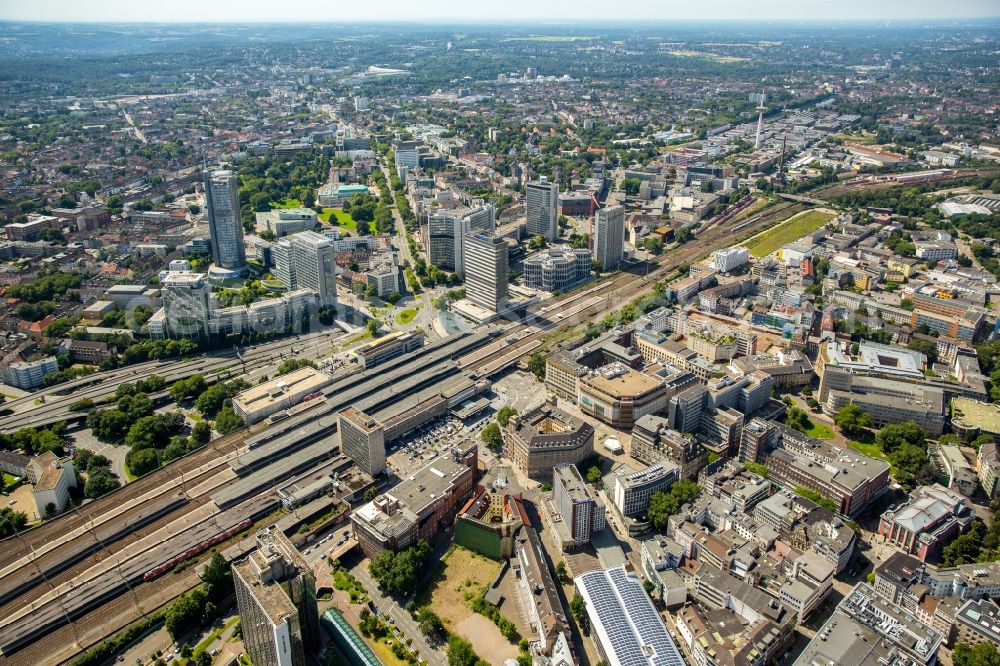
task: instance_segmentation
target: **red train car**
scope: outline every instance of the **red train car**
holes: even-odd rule
[[[233,527],[194,546],[183,553],[160,565],[148,571],[143,577],[143,581],[148,582],[167,572],[175,566],[203,552],[218,543],[227,539],[252,525],[254,522],[248,519],[239,523]]]

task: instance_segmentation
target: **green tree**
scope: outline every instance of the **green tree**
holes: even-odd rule
[[[847,436],[857,437],[864,433],[871,425],[871,418],[869,414],[863,410],[857,405],[852,403],[845,405],[839,409],[834,417],[834,422]]]
[[[200,421],[192,428],[191,437],[192,442],[198,445],[206,445],[211,439],[211,426],[205,421]]]
[[[201,588],[197,588],[191,592],[180,596],[168,606],[165,612],[165,626],[172,638],[176,640],[190,630],[199,626],[205,619],[205,613],[208,602],[207,593]]]
[[[424,540],[420,540],[417,544],[400,552],[384,551],[371,560],[369,567],[370,574],[386,592],[394,596],[413,589],[417,581],[422,565],[431,552],[431,546]]]
[[[492,422],[486,426],[481,433],[481,440],[490,448],[494,450],[498,450],[502,448],[503,442],[500,428],[496,422]]]
[[[601,468],[595,465],[586,470],[586,480],[591,484],[596,486],[600,484],[602,480],[602,475]]]
[[[984,642],[974,646],[964,643],[959,643],[955,645],[952,654],[952,659],[954,666],[1000,666],[1000,653],[997,645],[988,642]]]
[[[488,663],[479,658],[472,646],[468,641],[456,635],[451,635],[448,640],[447,656],[448,666],[486,666]]]
[[[26,525],[28,520],[27,515],[22,512],[15,511],[9,507],[2,507],[0,510],[0,538],[6,538],[12,536],[16,533],[22,531]]]
[[[515,416],[517,414],[517,410],[509,406],[505,406],[500,408],[497,414],[497,421],[501,427],[506,428],[511,417]]]
[[[796,430],[803,432],[807,431],[811,424],[806,413],[799,407],[793,405],[788,408],[785,421],[788,426]]]
[[[309,359],[298,359],[292,358],[284,361],[278,366],[275,377],[290,373],[304,367],[316,368],[315,362]]]
[[[117,478],[107,469],[101,469],[89,476],[84,487],[84,496],[89,499],[95,499],[107,494],[119,488],[121,484]]]
[[[423,606],[417,612],[417,617],[418,627],[423,634],[434,641],[441,641],[446,635],[446,630],[440,617],[427,606]]]
[[[209,599],[217,603],[229,597],[234,592],[234,585],[230,565],[220,553],[215,552],[201,573],[201,578],[206,585]]]
[[[131,450],[126,456],[125,464],[132,473],[137,476],[141,476],[154,470],[160,466],[160,462],[156,450],[151,448],[144,448],[146,449]]]
[[[905,443],[925,449],[926,438],[925,431],[913,420],[897,424],[889,424],[883,427],[876,435],[876,443],[885,454],[890,454]]]
[[[586,606],[586,601],[579,592],[576,592],[569,603],[569,610],[571,614],[576,621],[578,625],[584,625],[587,619]]]
[[[170,388],[170,395],[173,400],[178,402],[196,397],[206,390],[207,384],[203,376],[199,374],[195,374],[190,377],[174,382]]]
[[[221,434],[226,434],[240,428],[245,424],[242,418],[237,415],[231,407],[225,407],[218,412],[215,421],[215,429]]]
[[[928,364],[933,364],[937,358],[937,344],[933,341],[920,338],[913,338],[907,345],[908,349],[920,352],[926,356],[928,360]]]
[[[540,352],[536,351],[529,358],[527,365],[528,369],[540,380],[544,380],[546,372],[546,365],[544,356]]]
[[[670,517],[677,513],[684,504],[696,498],[700,493],[700,488],[696,482],[689,480],[682,480],[674,482],[667,492],[654,492],[651,496],[647,515],[657,529],[662,529],[666,528]]]

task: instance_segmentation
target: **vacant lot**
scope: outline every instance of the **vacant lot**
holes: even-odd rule
[[[498,628],[486,617],[473,613],[468,602],[491,583],[500,569],[500,564],[461,547],[454,547],[443,560],[443,567],[424,594],[423,603],[429,603],[430,607],[442,620],[450,631],[470,641],[477,653],[492,664],[501,665],[505,659],[518,657],[518,649],[503,637]]]
[[[793,217],[777,226],[762,233],[750,239],[745,243],[752,255],[759,258],[766,256],[788,243],[792,242],[818,229],[835,217],[833,213],[814,210],[810,210]]]

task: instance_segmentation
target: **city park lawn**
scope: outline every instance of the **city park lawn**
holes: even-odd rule
[[[294,198],[286,197],[278,202],[271,202],[270,206],[273,209],[278,209],[301,208],[302,204],[300,200]]]
[[[832,213],[814,210],[810,210],[794,216],[774,227],[763,232],[744,243],[751,255],[760,258],[768,255],[784,245],[797,240],[803,236],[812,232],[823,226],[836,216]]]
[[[357,225],[360,223],[354,219],[349,212],[347,213],[340,209],[332,208],[324,208],[322,213],[318,215],[319,219],[332,225],[342,230],[350,232],[357,236]],[[371,223],[367,223],[369,231],[371,234]]]
[[[826,440],[833,440],[836,436],[833,429],[826,425],[809,420],[809,426],[804,433],[815,439]]]
[[[417,310],[410,308],[402,311],[395,316],[397,323],[403,325],[410,323],[417,315]]]

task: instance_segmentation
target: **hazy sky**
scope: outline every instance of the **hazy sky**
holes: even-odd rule
[[[627,0],[621,3],[597,0],[379,0],[370,3],[353,0],[80,0],[0,0],[0,20],[209,22],[276,21],[306,21],[329,22],[367,20],[390,21],[397,20],[492,19],[543,20],[548,22],[575,21],[592,19],[627,20],[656,20],[835,19],[888,19],[1000,17],[1000,2],[992,0],[708,0],[700,2],[689,0]]]

